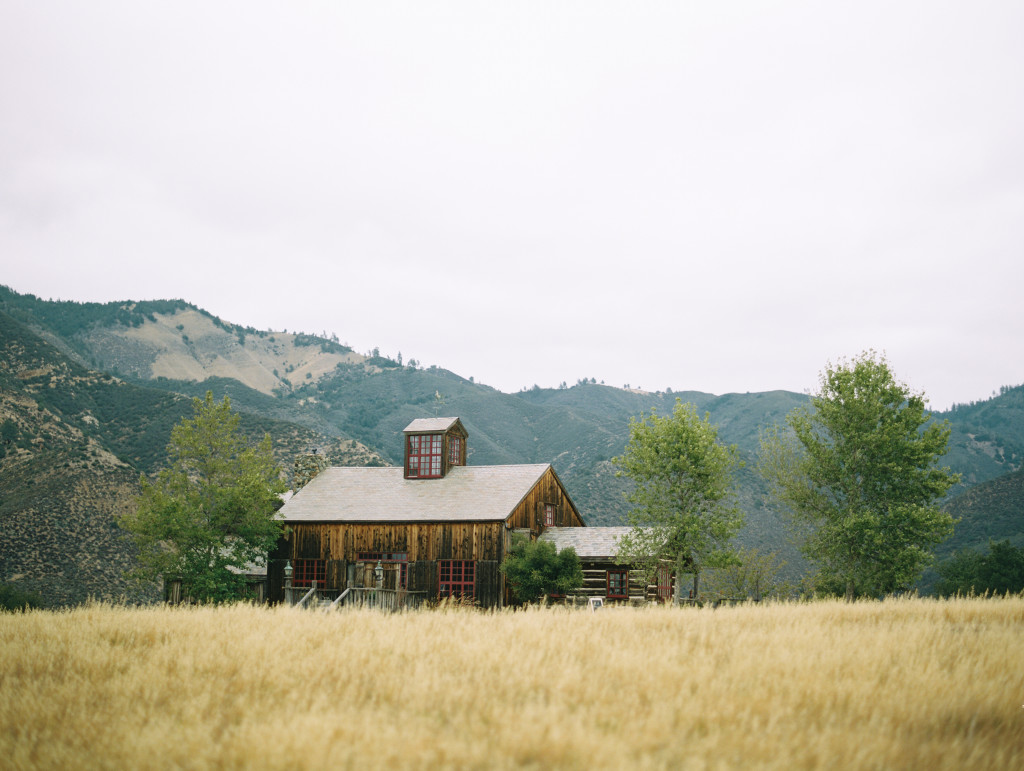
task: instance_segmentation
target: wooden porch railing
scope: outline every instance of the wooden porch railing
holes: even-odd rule
[[[350,587],[332,597],[336,593],[319,590],[314,580],[310,587],[285,587],[285,603],[296,608],[322,608],[325,612],[342,608],[355,607],[365,607],[391,612],[418,608],[426,602],[426,592],[377,588]]]

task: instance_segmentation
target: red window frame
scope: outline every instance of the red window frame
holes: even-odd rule
[[[608,570],[607,575],[606,596],[611,599],[628,599],[629,583],[629,573],[628,569],[622,569],[620,570]]]
[[[375,564],[379,561],[384,564],[400,564],[399,582],[399,588],[406,589],[408,585],[408,557],[406,552],[358,552],[356,562],[369,562]]]
[[[440,560],[438,564],[439,568],[439,597],[465,597],[471,599],[475,597],[475,561],[469,560]]]
[[[318,588],[324,588],[326,584],[326,561],[321,559],[295,559],[293,567],[292,587],[312,587],[312,580],[316,580]]]
[[[660,600],[665,601],[670,600],[673,594],[672,587],[672,568],[665,566],[660,566],[657,571],[657,595]]]
[[[545,527],[550,527],[555,525],[556,504],[546,503],[545,502],[543,512],[543,523]]]
[[[443,434],[421,434],[407,436],[406,471],[407,478],[436,478],[441,476],[442,470],[442,461]]]
[[[448,461],[449,465],[462,465],[462,438],[455,435],[449,436],[448,457]]]

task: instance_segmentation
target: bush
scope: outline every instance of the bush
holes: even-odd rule
[[[0,585],[0,610],[9,611],[23,611],[30,608],[41,608],[45,606],[43,599],[34,593],[26,591],[7,583],[4,583]]]
[[[579,560],[573,548],[567,548],[558,553],[554,544],[549,542],[531,541],[523,535],[514,535],[511,551],[500,567],[510,583],[516,599],[522,602],[535,601],[546,595],[556,594],[563,595],[582,587],[583,575]]]

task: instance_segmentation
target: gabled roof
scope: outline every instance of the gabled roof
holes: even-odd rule
[[[623,526],[614,526],[610,527],[547,527],[537,540],[554,543],[558,551],[571,546],[581,559],[615,559],[618,552],[618,544],[621,537],[632,531],[633,527]]]
[[[455,424],[460,422],[459,418],[455,417],[443,417],[441,418],[423,418],[413,420],[403,431],[403,433],[424,433],[445,432]]]
[[[551,466],[547,464],[490,466],[454,466],[443,479],[405,479],[402,467],[330,467],[321,472],[290,499],[278,512],[277,518],[286,522],[392,522],[501,521],[508,518]]]

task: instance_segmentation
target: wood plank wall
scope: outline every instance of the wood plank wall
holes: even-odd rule
[[[566,527],[583,526],[582,518],[565,491],[553,469],[549,468],[543,476],[514,511],[508,521],[513,529],[529,528],[535,537],[542,532],[544,504],[552,503],[556,506],[554,526]]]
[[[505,524],[501,522],[482,523],[364,524],[334,523],[296,523],[291,525],[290,545],[286,558],[297,559],[356,560],[360,552],[406,552],[409,563],[424,560],[502,560],[505,550]]]

